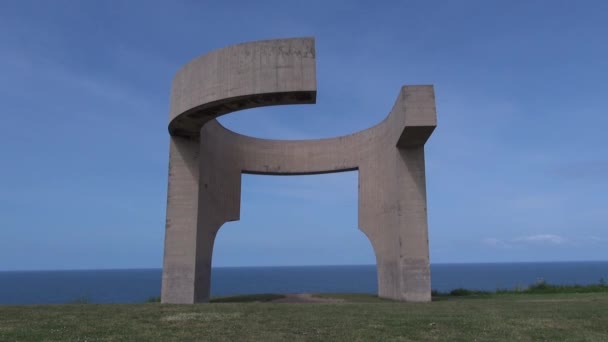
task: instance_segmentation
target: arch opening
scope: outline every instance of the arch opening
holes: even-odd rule
[[[366,235],[357,228],[358,206],[358,170],[344,172],[302,176],[281,177],[242,173],[240,221],[226,222],[217,234],[212,262],[211,297],[238,294],[273,293],[324,293],[346,292],[377,293],[376,259],[372,246]]]

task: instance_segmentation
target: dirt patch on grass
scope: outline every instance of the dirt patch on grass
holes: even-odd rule
[[[188,313],[179,313],[162,317],[161,320],[169,322],[194,320],[207,322],[233,319],[237,318],[241,316],[240,312],[225,313],[207,312],[202,313],[196,312],[190,312]]]
[[[299,294],[284,294],[283,298],[271,301],[274,303],[335,303],[344,302],[344,299],[332,298],[324,298],[316,297],[309,293],[303,293]]]

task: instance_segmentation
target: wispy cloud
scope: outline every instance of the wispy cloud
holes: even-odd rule
[[[604,238],[595,236],[590,236],[585,239],[587,242],[594,243],[608,243],[608,238]]]
[[[268,176],[246,175],[243,178],[243,196],[251,196],[255,198],[274,198],[284,200],[299,200],[319,202],[337,202],[352,201],[356,202],[358,187],[358,172],[347,172],[308,176]]]
[[[556,246],[568,244],[574,242],[566,237],[554,234],[536,234],[507,239],[500,239],[492,237],[482,239],[482,243],[485,245],[495,247],[509,247],[528,246],[535,245]]]
[[[297,109],[295,105],[290,108],[286,106],[281,106],[276,108],[268,107],[255,108],[233,113],[220,117],[218,120],[223,126],[237,133],[264,139],[295,140],[304,140],[317,138],[308,131],[285,123],[285,111],[289,112],[290,110]]]
[[[552,234],[539,234],[537,235],[533,235],[520,237],[512,240],[512,242],[516,243],[533,244],[541,244],[560,245],[568,242],[568,239],[558,235]]]
[[[128,78],[116,73],[103,73],[98,71],[84,70],[79,70],[66,61],[29,54],[25,51],[17,50],[10,50],[1,52],[0,62],[6,67],[1,68],[2,72],[7,73],[29,90],[26,95],[31,96],[32,91],[41,91],[49,88],[61,96],[68,94],[85,100],[90,103],[95,103],[98,108],[100,104],[119,104],[130,109],[153,110],[154,106],[150,103],[156,100],[139,89],[137,85],[131,82],[134,77]],[[0,87],[0,92],[22,97],[23,89],[11,87]],[[153,63],[147,62],[151,66],[144,66],[151,69],[162,62]],[[141,62],[137,65],[142,73],[146,70]],[[147,56],[142,56],[141,61],[147,61]],[[74,116],[83,116],[80,112]],[[117,113],[113,115],[125,115],[122,113]],[[113,113],[105,113],[106,117]]]
[[[565,163],[555,168],[554,173],[559,177],[570,180],[608,180],[608,160],[586,160],[584,161],[573,161]]]
[[[482,239],[481,242],[484,246],[499,248],[519,248],[536,246],[537,247],[541,246],[552,247],[562,246],[581,247],[591,247],[601,245],[608,244],[608,237],[604,237],[595,235],[591,235],[568,237],[556,234],[547,233],[543,234],[538,234],[528,235],[511,238],[505,238],[487,237]]]
[[[505,245],[504,241],[496,238],[484,238],[483,240],[482,238],[482,243],[485,245],[494,247],[503,246]]]
[[[566,201],[566,196],[561,194],[530,194],[519,197],[507,200],[506,203],[507,207],[512,209],[519,210],[528,210],[551,209],[556,209],[562,207]]]

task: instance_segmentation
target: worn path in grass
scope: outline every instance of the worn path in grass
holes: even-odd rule
[[[282,294],[283,298],[276,299],[271,302],[274,303],[335,303],[344,302],[344,299],[340,298],[336,298],[316,296],[312,294],[308,293],[302,293],[298,294]]]
[[[434,341],[522,341],[537,340],[560,341],[608,341],[608,293],[587,293],[583,294],[549,294],[489,295],[463,298],[449,297],[430,303],[403,303],[383,300],[367,295],[323,295],[319,297],[334,299],[332,303],[276,303],[260,302],[238,303],[219,303],[196,305],[125,304],[104,305],[88,304],[29,306],[0,306],[0,341],[257,341],[402,341],[411,340]],[[270,300],[279,300],[267,295]]]

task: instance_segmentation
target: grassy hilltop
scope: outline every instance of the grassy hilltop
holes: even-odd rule
[[[462,296],[442,296],[432,303],[404,303],[385,300],[369,295],[331,295],[307,296],[312,301],[321,301],[314,303],[276,303],[284,298],[278,295],[224,299],[217,303],[197,305],[126,304],[76,304],[33,306],[0,306],[0,341],[404,341],[411,340],[434,341],[494,341],[547,340],[608,341],[608,292],[589,293],[511,294],[486,294]]]

